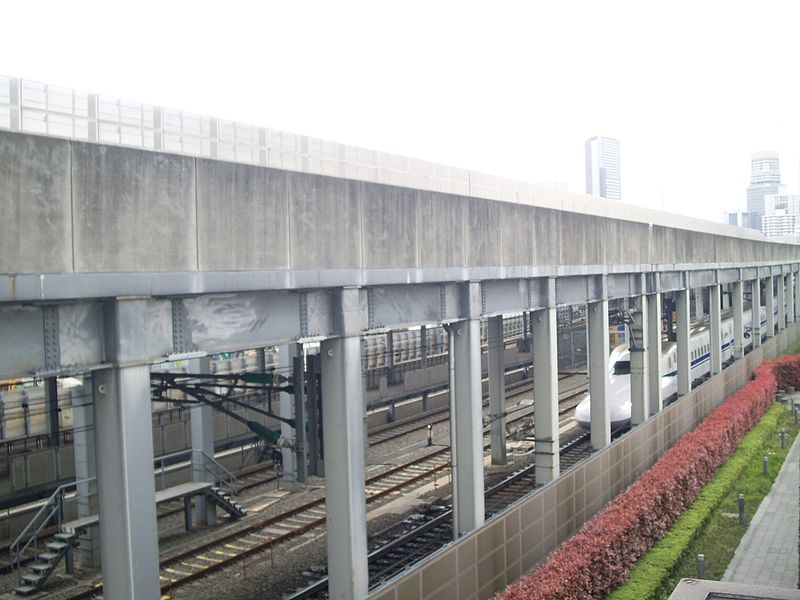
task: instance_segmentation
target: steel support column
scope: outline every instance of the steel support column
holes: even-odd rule
[[[642,424],[647,418],[649,413],[648,368],[649,364],[648,337],[649,325],[648,320],[647,295],[639,295],[635,300],[634,310],[632,311],[633,321],[631,325],[630,358],[631,404],[631,426]]]
[[[765,304],[766,312],[767,330],[766,335],[767,339],[775,337],[776,313],[773,277],[770,276],[765,278]]]
[[[282,462],[282,472],[281,481],[287,487],[294,487],[297,482],[297,468],[295,452],[296,437],[295,430],[290,424],[280,421],[281,437],[286,441],[287,445],[281,448]],[[293,343],[285,346],[281,346],[279,350],[279,372],[282,377],[290,378],[294,364],[294,360],[298,353],[302,356],[302,346]],[[280,392],[279,407],[281,417],[291,419],[295,418],[294,403],[294,393]]]
[[[97,514],[98,510],[97,501],[97,480],[87,481],[97,477],[95,446],[94,407],[90,397],[70,394],[71,398],[73,421],[73,447],[75,467],[76,491],[77,518],[87,517]],[[82,566],[100,567],[100,536],[99,529],[94,526],[83,531],[79,537],[80,544],[79,548]]]
[[[45,379],[45,404],[47,412],[47,418],[49,443],[52,448],[58,447],[60,442],[59,419],[58,396],[58,386],[56,377],[49,377]]]
[[[795,287],[794,283],[795,275],[794,273],[788,273],[786,276],[786,302],[787,324],[793,324],[795,321]]]
[[[800,321],[800,272],[794,272],[794,293],[795,311],[795,315],[796,321]]]
[[[487,341],[488,351],[487,355],[488,369],[489,407],[491,458],[492,465],[502,465],[507,463],[506,450],[505,421],[505,345],[504,340],[503,317],[499,315],[488,319],[487,326]]]
[[[777,319],[778,331],[779,333],[785,330],[786,326],[785,287],[786,282],[784,274],[777,277],[777,304],[778,314]]]
[[[737,281],[732,284],[733,324],[733,355],[736,360],[744,356],[744,330],[743,307],[743,289],[742,281]]]
[[[751,309],[752,333],[753,347],[755,348],[760,347],[762,342],[761,339],[763,332],[763,328],[761,322],[761,298],[760,281],[758,278],[751,281]]]
[[[306,428],[306,412],[304,388],[305,378],[304,354],[302,345],[298,344],[299,354],[293,361],[292,381],[294,390],[293,400],[294,404],[295,432],[295,462],[297,469],[296,477],[298,484],[307,482],[308,464],[308,452]]]
[[[661,411],[663,406],[662,379],[661,352],[662,339],[661,328],[661,293],[650,294],[647,301],[648,341],[648,375],[649,415],[654,415]]]
[[[459,537],[480,527],[484,521],[482,420],[480,319],[470,318],[450,324],[448,337],[450,356],[451,457],[453,477],[453,493],[455,517],[454,524],[454,537]]]
[[[677,373],[677,393],[679,397],[686,395],[691,391],[691,364],[689,346],[690,329],[689,306],[689,289],[684,289],[677,292],[676,313]]]
[[[534,418],[535,460],[536,467],[535,474],[536,484],[544,484],[558,477],[560,473],[558,395],[558,367],[556,311],[555,307],[535,311],[531,314],[532,330],[534,397]]]
[[[341,295],[338,337],[324,341],[320,344],[323,435],[325,468],[328,573],[330,598],[338,600],[360,600],[368,596],[367,535],[365,497],[364,412],[365,406],[358,318],[359,310],[358,289],[343,289]]]
[[[190,425],[192,448],[192,482],[214,482],[214,477],[209,460],[214,458],[214,409],[206,404],[198,402],[190,408]],[[195,514],[196,524],[205,526],[217,524],[216,506],[201,494],[195,497]],[[210,358],[206,357],[194,358],[189,361],[189,372],[197,374],[210,374]]]
[[[105,368],[93,373],[94,412],[102,569],[104,596],[117,599],[156,599],[160,597],[153,455],[149,365]]]
[[[710,361],[711,375],[714,376],[722,371],[722,349],[721,326],[721,310],[720,284],[709,286],[710,304],[709,330],[710,350]]]
[[[589,374],[589,387],[591,402],[590,415],[591,441],[593,449],[598,450],[610,444],[611,435],[610,422],[610,408],[608,403],[609,387],[609,335],[608,300],[602,300],[595,302],[589,303],[587,308],[588,318]]]

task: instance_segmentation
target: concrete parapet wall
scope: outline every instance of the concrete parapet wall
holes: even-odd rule
[[[687,395],[590,458],[567,471],[562,476],[493,518],[483,527],[435,554],[421,565],[384,586],[370,596],[371,600],[484,600],[528,572],[600,510],[609,501],[628,486],[684,434],[692,429],[730,394],[743,385],[758,364],[781,353],[800,336],[800,325],[795,324],[723,371],[720,375],[702,384]]]
[[[709,234],[670,226],[662,213],[634,210],[627,219],[444,193],[127,148],[0,131],[0,205],[3,227],[0,237],[0,274],[48,273],[334,270],[401,269],[405,282],[409,270],[485,268],[501,278],[504,267],[627,265],[648,269],[684,264],[722,264],[796,261],[800,257],[799,246],[756,240],[731,228],[731,235]]]

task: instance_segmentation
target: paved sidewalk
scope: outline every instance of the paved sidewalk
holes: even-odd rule
[[[800,436],[798,434],[769,494],[764,498],[740,543],[732,560],[723,576],[722,581],[791,588],[797,589],[798,579],[798,520],[799,516],[798,501],[798,490],[800,483],[799,463],[800,459]]]

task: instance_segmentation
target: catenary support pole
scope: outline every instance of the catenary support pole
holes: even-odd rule
[[[197,403],[190,408],[190,425],[192,445],[192,482],[214,482],[214,476],[209,460],[214,458],[214,409],[204,403]],[[200,493],[195,499],[196,521],[198,525],[214,525],[217,521],[215,505]],[[208,356],[190,359],[188,367],[188,372],[196,374],[210,374],[210,360]]]
[[[282,462],[282,484],[290,488],[295,486],[297,482],[297,468],[295,452],[296,436],[294,427],[287,423],[281,421],[280,427],[281,431],[281,437],[286,441],[286,445],[281,448]],[[293,368],[295,356],[302,355],[302,347],[295,343],[291,343],[279,348],[279,372],[283,377],[290,378]],[[295,419],[294,393],[280,392],[279,405],[281,418]]]
[[[505,349],[503,325],[503,315],[490,317],[487,324],[488,350],[487,357],[488,367],[489,405],[491,461],[493,465],[501,465],[506,464],[505,407]]]

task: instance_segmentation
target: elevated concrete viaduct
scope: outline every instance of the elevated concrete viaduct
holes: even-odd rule
[[[150,428],[149,366],[168,357],[186,357],[321,339],[325,445],[328,504],[331,598],[367,598],[363,409],[359,338],[365,332],[437,323],[448,324],[452,369],[453,472],[458,568],[473,574],[460,579],[458,597],[485,597],[573,531],[619,486],[606,482],[592,493],[567,474],[570,490],[588,501],[564,510],[558,456],[555,307],[588,304],[593,443],[600,457],[611,457],[608,388],[608,301],[632,298],[638,330],[648,333],[635,360],[634,421],[642,431],[663,413],[659,382],[660,304],[664,293],[676,293],[677,303],[679,393],[690,401],[688,328],[690,289],[710,290],[712,331],[716,331],[715,372],[720,372],[719,300],[722,289],[731,291],[737,332],[742,332],[743,294],[765,285],[767,341],[716,380],[715,391],[688,413],[697,420],[753,367],[751,356],[767,356],[796,335],[800,245],[769,241],[752,232],[523,184],[518,193],[484,194],[480,184],[459,193],[422,189],[412,177],[390,184],[90,142],[0,131],[0,378],[92,372],[103,575],[108,598],[158,598],[159,583]],[[533,512],[495,519],[484,530],[479,333],[480,320],[530,312],[535,366],[537,478],[546,483],[536,505],[539,517],[558,507],[551,530],[527,549],[518,535],[514,551],[486,541],[501,526],[522,531]],[[378,593],[383,598],[430,598],[442,588],[433,576],[412,575]],[[484,547],[491,550],[497,569],[484,566]],[[639,454],[624,476],[647,464]],[[434,561],[441,566],[457,559],[446,552]],[[660,448],[672,442],[670,436],[660,436]]]

